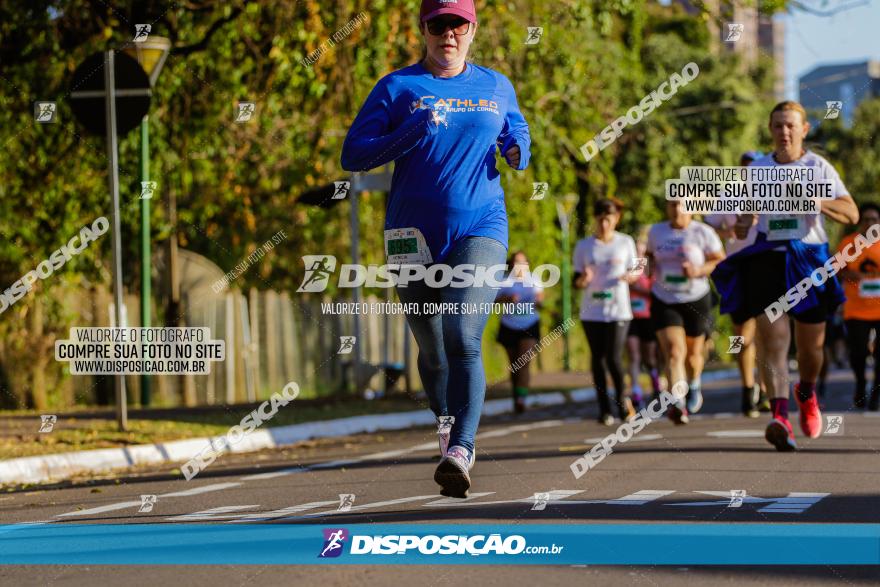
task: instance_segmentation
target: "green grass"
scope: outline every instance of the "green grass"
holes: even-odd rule
[[[73,417],[60,417],[51,433],[38,433],[40,419],[38,415],[28,412],[0,412],[0,427],[15,432],[11,435],[0,436],[0,460],[46,454],[157,443],[175,440],[225,434],[231,426],[239,423],[250,411],[247,406],[230,406],[228,410],[211,413],[181,413],[167,419],[129,419],[129,431],[120,432],[113,419],[78,417],[72,411]],[[422,408],[419,402],[405,398],[371,401],[353,399],[338,403],[306,406],[291,404],[281,409],[264,427],[272,427],[352,416],[414,410]]]

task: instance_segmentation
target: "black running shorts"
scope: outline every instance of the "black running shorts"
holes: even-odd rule
[[[651,305],[651,316],[656,330],[672,326],[680,326],[685,329],[686,337],[697,337],[711,332],[712,316],[712,309],[711,294],[707,293],[704,297],[692,302],[673,304],[667,304],[652,294]]]

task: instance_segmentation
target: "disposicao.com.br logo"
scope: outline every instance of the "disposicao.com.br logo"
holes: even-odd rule
[[[373,287],[378,288],[405,287],[411,283],[423,282],[431,288],[451,287],[456,288],[479,287],[486,285],[493,287],[503,287],[509,271],[506,264],[487,265],[461,264],[453,266],[438,263],[427,266],[418,264],[394,264],[376,265],[342,264],[339,269],[337,288]],[[306,255],[302,257],[306,273],[297,292],[321,292],[325,290],[336,270],[336,258],[331,255]],[[558,283],[561,273],[560,268],[551,264],[541,264],[530,270],[523,270],[523,285],[530,286],[551,287]]]
[[[351,535],[349,555],[404,555],[409,554],[432,555],[463,555],[478,556],[483,555],[560,554],[565,547],[554,544],[541,546],[529,546],[524,536],[514,534],[504,537],[496,532],[488,535],[483,534],[469,535],[437,535],[431,534],[423,536],[415,535]],[[343,552],[345,542],[349,535],[347,530],[338,528],[323,529],[324,537],[323,546],[319,558],[338,557]]]

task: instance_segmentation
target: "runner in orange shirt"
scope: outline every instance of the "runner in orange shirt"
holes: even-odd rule
[[[865,369],[871,330],[875,331],[875,336],[880,337],[880,242],[865,249],[854,261],[849,263],[839,274],[843,283],[846,296],[843,313],[846,327],[850,362],[856,378],[856,385],[853,402],[856,409],[864,409],[866,402],[866,384]],[[842,250],[854,241],[857,234],[864,234],[869,227],[880,222],[880,206],[873,203],[865,203],[860,207],[861,217],[857,232],[845,236],[837,249]],[[874,378],[868,406],[870,410],[877,411],[880,406],[880,339],[874,343]]]

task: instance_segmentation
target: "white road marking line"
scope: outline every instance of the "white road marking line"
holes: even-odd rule
[[[76,511],[60,514],[55,517],[81,516],[97,514],[124,509],[137,506],[139,507],[142,503],[141,499],[136,501],[123,502],[101,506],[89,509]]]
[[[218,483],[200,487],[196,487],[188,490],[163,494],[159,495],[160,498],[175,497],[183,497],[197,495],[210,492],[222,490],[243,485],[239,482],[228,482],[226,483]]]
[[[409,453],[421,451],[438,449],[438,444],[434,442],[416,445],[405,449],[375,453],[355,459],[336,460],[328,462],[307,466],[301,466],[270,472],[245,476],[240,478],[241,481],[271,479],[286,476],[292,474],[307,472],[311,470],[345,466],[369,460],[380,460],[402,456]]]
[[[659,434],[647,434],[634,436],[627,442],[651,441],[652,440],[662,439],[664,437]],[[584,440],[584,444],[590,445],[600,443],[605,437],[597,437],[595,438],[589,438]]]
[[[768,504],[756,511],[760,513],[802,513],[831,493],[814,493],[790,492],[786,497],[764,498],[753,496],[747,496],[743,499],[743,503],[756,504]],[[730,491],[697,491],[699,493],[727,498],[716,501],[709,501],[666,504],[672,506],[696,507],[703,506],[709,506],[726,507],[730,502]]]
[[[83,516],[104,513],[124,509],[143,504],[141,500],[116,503],[84,510],[80,510],[57,515],[56,517]],[[198,487],[183,491],[157,495],[159,498],[178,497],[183,497],[221,490],[242,485],[242,483],[236,482],[231,482],[227,483],[221,483]]]
[[[675,492],[674,490],[641,490],[635,493],[627,495],[616,499],[610,500],[603,502],[609,505],[643,505]]]
[[[339,500],[313,502],[280,509],[263,513],[258,513],[248,514],[239,519],[229,521],[228,523],[246,523],[270,520],[287,516],[291,514],[321,507],[325,507],[339,503]]]
[[[291,474],[309,471],[309,467],[295,467],[293,468],[283,469],[276,471],[245,476],[240,478],[240,481],[259,480],[270,479],[278,477],[286,476]]]
[[[523,432],[537,429],[555,427],[563,424],[563,420],[551,420],[541,421],[529,424],[516,425],[496,430],[481,433],[476,436],[477,440],[500,437],[519,432]]]
[[[597,504],[630,506],[637,505],[643,505],[676,492],[673,490],[644,490],[619,498],[607,500],[602,499],[594,500],[570,500],[565,498],[582,493],[584,490],[553,490],[545,492],[551,494],[547,503],[555,505],[593,505]],[[447,503],[443,500],[423,505],[433,507],[466,507],[508,504],[534,504],[534,494],[528,497],[519,499],[476,502],[469,502],[469,500],[455,500]]]
[[[535,500],[534,493],[528,497],[510,500],[504,500],[477,502],[468,502],[468,500],[457,499],[449,503],[444,503],[442,507],[458,507],[479,506],[509,504],[534,504]],[[547,502],[547,505],[556,504],[564,504],[577,503],[570,501],[564,501],[564,498],[584,492],[584,490],[552,490],[544,492],[550,494],[550,498]],[[437,507],[434,502],[429,504],[423,504],[427,506]]]
[[[719,438],[764,438],[764,430],[758,430],[750,429],[748,430],[731,430],[713,431],[707,432],[707,436]]]
[[[570,500],[559,503],[564,504],[574,504],[578,505],[591,504],[620,505],[630,506],[635,505],[644,505],[667,495],[674,493],[674,490],[641,490],[635,493],[627,495],[622,497],[608,500]]]
[[[470,501],[496,493],[497,492],[479,492],[475,493],[470,493],[469,496],[463,499],[459,498],[446,497],[424,504],[425,507],[436,506],[444,506],[455,505]]]
[[[335,509],[312,513],[301,516],[297,516],[282,518],[282,520],[290,520],[341,514],[346,514],[361,511],[368,509],[377,508],[428,499],[436,498],[436,494],[422,495],[383,501],[375,502],[353,507],[346,511],[339,511]],[[332,503],[338,503],[338,500],[334,502]]]
[[[278,478],[293,474],[305,472],[346,466],[370,460],[384,460],[391,459],[415,452],[430,450],[438,450],[438,444],[433,441],[412,446],[408,448],[375,453],[354,459],[342,459],[306,466],[302,466],[270,472],[254,474],[241,477],[239,481],[261,480]],[[482,433],[477,435],[478,440],[501,437],[520,432],[543,428],[556,427],[564,422],[560,420],[547,420],[528,424],[521,424]]]
[[[816,493],[790,492],[786,497],[774,499],[774,502],[757,511],[760,513],[802,513],[829,495],[831,493]]]
[[[241,505],[223,506],[200,511],[189,514],[182,515],[165,518],[166,520],[177,522],[202,521],[208,521],[247,516],[252,514],[231,514],[234,512],[261,507],[257,504],[252,505]]]
[[[545,493],[549,494],[549,500],[546,502],[549,504],[583,492],[583,490],[547,490],[549,491],[537,492],[535,493]],[[522,499],[529,502],[534,502],[534,493],[532,496]]]
[[[730,504],[730,499],[732,494],[730,490],[727,491],[696,491],[694,492],[712,496],[721,497],[725,499],[714,501],[708,501],[681,503],[667,504],[665,505],[678,506],[726,506]],[[772,502],[774,498],[763,498],[747,495],[742,498],[743,504],[756,504]]]
[[[433,499],[422,506],[435,508],[466,507],[511,504],[534,504],[534,494],[524,498],[508,500],[477,501],[481,498],[495,494],[495,492],[476,492],[465,499],[449,498],[434,499],[436,495],[420,495],[376,502],[356,506],[345,512],[334,509],[311,513],[301,516],[289,516],[295,513],[338,504],[338,500],[311,502],[267,512],[242,514],[233,512],[260,507],[256,505],[224,506],[183,515],[165,518],[170,521],[204,521],[225,519],[227,523],[245,523],[272,520],[292,520],[357,512],[401,504]],[[566,498],[585,492],[583,490],[550,490],[543,492],[549,494],[548,505],[610,505],[639,506],[648,504],[676,492],[673,490],[643,490],[615,499],[571,500]],[[767,504],[758,512],[765,513],[802,513],[831,493],[805,493],[791,492],[786,497],[766,498],[746,495],[742,503],[755,504]],[[708,501],[665,504],[675,506],[726,506],[729,502],[730,490],[722,491],[694,491],[702,494],[724,498],[716,501]],[[74,514],[101,513],[95,510],[109,511],[138,505],[141,502],[127,502],[80,512]],[[28,524],[50,523],[46,522],[33,522]]]

